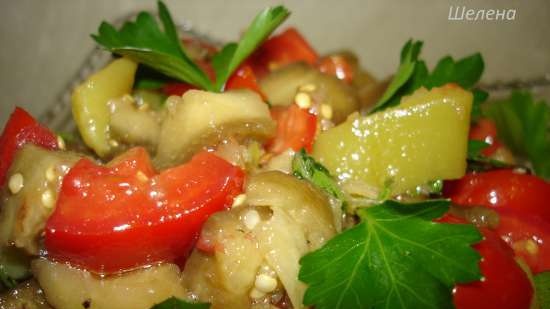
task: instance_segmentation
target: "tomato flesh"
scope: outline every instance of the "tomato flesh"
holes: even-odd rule
[[[513,252],[506,243],[504,243],[496,233],[486,229],[481,229],[484,236],[484,240],[474,246],[481,255],[482,259],[479,264],[484,280],[456,286],[454,292],[454,302],[457,309],[529,309],[533,295],[533,289],[529,280],[526,274],[517,263],[514,259]]]
[[[225,89],[229,90],[234,89],[248,89],[253,91],[257,93],[261,96],[264,101],[266,101],[266,97],[261,90],[258,84],[258,82],[253,70],[252,70],[251,66],[245,64],[238,68],[228,80],[226,84]]]
[[[483,280],[469,283],[456,285],[453,291],[453,301],[457,309],[529,309],[533,295],[533,289],[527,275],[515,260],[513,250],[501,239],[497,233],[486,228],[481,228],[480,231],[484,237],[482,241],[473,246],[480,254],[482,258],[479,265]],[[466,224],[467,222],[461,218],[447,213],[435,222],[455,224]]]
[[[0,138],[0,187],[4,185],[7,173],[10,166],[18,149],[28,143],[31,143],[47,149],[57,149],[58,145],[57,138],[55,134],[45,127],[41,125],[27,112],[23,108],[16,107],[7,122]]]
[[[304,109],[302,109],[294,103],[287,107],[275,107],[271,109],[271,114],[273,118],[277,123],[277,133],[273,140],[270,141],[267,146],[269,151],[275,153],[280,153],[290,148],[297,152],[304,147],[309,152],[311,152],[312,146],[317,128],[317,116]]]
[[[463,207],[482,206],[493,209],[499,214],[499,225],[495,231],[513,248],[517,256],[522,257],[534,273],[550,270],[550,184],[533,175],[519,174],[511,170],[505,169],[475,174],[471,173],[458,180],[446,182],[444,188],[444,195],[450,198],[454,203]]]
[[[349,83],[353,82],[354,73],[353,68],[343,56],[335,55],[331,56],[327,56],[320,59],[318,65],[317,65],[320,71],[326,74],[332,75],[339,79]]]
[[[257,76],[261,78],[275,68],[296,62],[303,62],[314,65],[318,62],[318,54],[305,39],[296,29],[291,27],[279,34],[271,37],[262,44],[251,56],[249,60]]]
[[[495,153],[501,146],[502,148],[502,143],[498,140],[497,135],[497,129],[495,124],[492,120],[485,118],[480,118],[477,122],[470,130],[469,139],[483,141],[490,145],[487,148],[483,149],[481,153],[485,156],[489,157]]]
[[[233,197],[242,191],[244,176],[243,171],[211,153],[203,152],[196,155],[186,164],[155,174],[146,151],[142,148],[134,148],[106,166],[99,166],[87,159],[81,160],[65,175],[55,211],[46,223],[45,244],[49,257],[54,260],[69,263],[97,273],[112,273],[162,261],[174,261],[183,259],[192,248],[202,225],[210,215],[231,205]]]
[[[452,199],[454,203],[464,206],[483,206],[491,208],[497,211],[515,211],[519,215],[530,216],[534,216],[550,222],[550,183],[546,182],[540,178],[532,175],[517,173],[509,169],[502,169],[479,173],[469,173],[459,180],[449,181],[445,183],[444,190],[444,195]]]

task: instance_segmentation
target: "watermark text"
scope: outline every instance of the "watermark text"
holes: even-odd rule
[[[485,21],[483,20],[492,21],[508,21],[515,20],[516,16],[516,9],[478,9],[468,8],[465,6],[450,6],[449,11],[448,20],[455,21]]]

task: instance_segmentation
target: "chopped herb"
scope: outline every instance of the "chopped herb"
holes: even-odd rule
[[[423,41],[417,41],[409,40],[402,49],[401,54],[400,66],[397,71],[385,92],[371,112],[372,113],[382,110],[388,107],[393,106],[400,102],[395,97],[400,97],[399,90],[408,82],[415,71],[415,67],[417,63],[417,59],[423,44]]]
[[[345,196],[339,186],[326,168],[306,153],[307,152],[303,149],[296,153],[293,160],[292,165],[293,174],[300,179],[306,179],[323,190],[328,194],[344,203],[345,203]]]
[[[482,151],[491,145],[483,141],[477,140],[468,140],[468,151],[467,155],[468,165],[469,170],[476,171],[484,171],[499,168],[511,167],[510,165],[504,162],[487,157],[482,154]]]
[[[183,49],[174,24],[165,4],[159,0],[158,5],[159,14],[164,31],[161,30],[154,17],[146,12],[139,13],[135,22],[126,22],[118,32],[111,24],[104,22],[100,25],[97,35],[92,35],[96,42],[112,52],[132,59],[137,62],[144,64],[166,75],[207,90],[213,90],[213,85],[206,75],[187,55]]]
[[[452,289],[455,284],[475,281],[482,278],[478,264],[480,256],[471,246],[482,239],[481,235],[473,225],[436,223],[431,220],[441,217],[449,208],[449,202],[444,200],[433,200],[425,202],[412,204],[403,204],[393,201],[387,201],[379,205],[358,210],[361,223],[329,240],[321,249],[308,254],[302,258],[299,279],[309,285],[304,298],[304,304],[314,306],[318,309],[363,308],[452,308]]]
[[[537,300],[539,305],[541,309],[550,309],[550,272],[543,272],[534,276],[534,282],[536,293]]]
[[[482,156],[482,151],[491,145],[483,141],[477,140],[469,140],[468,143],[468,149],[467,158],[471,160],[476,159]]]
[[[263,10],[254,20],[239,43],[231,43],[227,45],[217,54],[213,58],[213,65],[217,77],[215,83],[210,80],[207,75],[186,53],[178,35],[177,30],[168,10],[164,3],[159,0],[158,5],[159,16],[163,30],[152,15],[146,12],[142,12],[138,14],[136,21],[125,23],[119,31],[112,25],[103,21],[98,30],[98,34],[91,35],[95,41],[113,53],[124,56],[149,67],[167,76],[209,91],[222,91],[227,80],[238,67],[270,34],[273,30],[285,20],[290,13],[285,7],[279,6]],[[138,84],[142,87],[147,87],[153,85],[147,82]]]
[[[150,309],[206,309],[210,308],[210,304],[204,303],[190,303],[179,299],[175,297],[171,297],[161,303],[154,306]]]
[[[488,92],[485,91],[480,89],[474,89],[472,90],[473,98],[472,108],[471,115],[471,121],[475,123],[480,118],[483,116],[482,109],[482,104],[487,100],[489,96]]]
[[[486,112],[488,117],[492,119],[496,124],[499,138],[515,155],[531,162],[534,171],[538,176],[550,180],[550,106],[543,101],[536,101],[529,92],[519,91],[514,91],[508,99],[494,102],[488,106]]]
[[[215,89],[221,91],[224,87],[226,82],[230,76],[247,57],[291,14],[284,6],[277,6],[277,7],[265,9],[256,16],[252,23],[247,29],[240,41],[237,43],[230,43],[224,46],[220,52],[214,56],[212,64],[217,75]]]
[[[471,89],[479,80],[484,69],[484,62],[482,56],[478,53],[472,55],[456,61],[448,55],[440,60],[430,75],[426,63],[418,58],[422,46],[422,42],[409,40],[402,49],[400,65],[396,73],[382,97],[371,111],[371,113],[377,112],[389,107],[398,105],[402,97],[410,94],[420,87],[432,88],[442,86],[448,83],[455,83],[466,89]],[[480,90],[474,90],[474,111],[476,118],[479,111],[479,104],[487,98],[487,93]]]

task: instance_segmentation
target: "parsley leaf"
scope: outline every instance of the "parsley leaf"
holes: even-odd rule
[[[165,5],[159,0],[158,5],[159,15],[164,29],[164,33],[152,15],[146,12],[139,13],[135,22],[126,22],[118,32],[111,24],[104,22],[100,25],[97,35],[92,35],[95,41],[113,53],[128,57],[135,61],[146,65],[166,75],[207,90],[213,90],[213,85],[207,76],[186,54],[178,37],[176,28]]]
[[[224,46],[220,52],[213,57],[213,66],[217,77],[215,86],[216,90],[223,90],[225,84],[229,77],[248,56],[269,36],[271,32],[279,26],[290,14],[288,10],[283,6],[272,7],[265,9],[257,15],[238,43],[230,43]]]
[[[543,272],[534,276],[534,283],[536,291],[537,300],[539,305],[541,309],[550,309],[550,272]]]
[[[210,308],[210,304],[204,303],[190,303],[179,299],[175,297],[171,297],[161,303],[154,306],[150,309],[206,309]]]
[[[482,56],[478,53],[472,55],[456,61],[452,57],[448,56],[440,59],[433,71],[429,73],[426,63],[418,58],[422,47],[422,42],[409,40],[402,49],[401,56],[401,62],[397,72],[385,92],[370,113],[376,112],[392,106],[398,105],[402,97],[410,94],[420,87],[432,88],[442,86],[448,83],[456,83],[465,89],[471,89],[479,80],[484,69],[484,62]],[[473,109],[476,116],[480,112],[479,103],[487,99],[488,94],[480,90],[474,90],[474,98],[475,108]]]
[[[469,140],[468,142],[467,157],[468,159],[473,160],[477,159],[482,156],[482,151],[486,148],[490,146],[489,144],[483,141],[477,140]]]
[[[146,12],[139,13],[135,22],[126,22],[118,32],[111,24],[103,22],[98,29],[98,34],[91,35],[95,41],[113,53],[124,56],[150,67],[170,77],[186,82],[199,88],[211,91],[222,91],[227,80],[238,67],[288,16],[289,12],[285,7],[281,6],[266,9],[257,15],[239,42],[227,44],[218,54],[214,55],[212,62],[216,75],[216,83],[212,82],[208,77],[186,53],[179,38],[176,27],[165,4],[159,0],[158,5],[159,17],[164,31],[163,32],[153,16]],[[147,87],[152,83],[147,83],[139,85]]]
[[[468,143],[467,157],[468,163],[468,169],[472,171],[482,171],[491,170],[497,168],[508,168],[512,167],[512,166],[504,162],[487,157],[482,154],[482,152],[485,148],[489,147],[489,144],[483,141],[477,140],[469,140]]]
[[[345,196],[339,186],[326,168],[311,157],[302,149],[301,151],[295,154],[292,164],[293,175],[300,179],[305,179],[319,187],[331,196],[339,200],[343,203],[345,203]]]
[[[535,173],[539,176],[546,179],[550,179],[550,107],[543,101],[536,101],[529,92],[521,91],[514,91],[508,99],[494,102],[488,106],[486,112],[488,117],[494,120],[497,127],[498,136],[514,154],[531,162]]]
[[[396,105],[394,96],[397,94],[401,87],[405,85],[415,71],[415,67],[417,63],[417,59],[423,44],[423,41],[417,41],[409,40],[402,49],[401,54],[400,66],[388,87],[371,112],[372,113],[376,112],[391,106]]]
[[[318,309],[363,308],[452,308],[452,288],[457,283],[463,283],[479,280],[481,276],[478,264],[481,256],[470,246],[481,240],[481,235],[473,225],[435,223],[431,221],[443,215],[449,209],[449,202],[444,200],[433,200],[414,204],[403,204],[393,201],[388,201],[376,206],[360,209],[358,213],[361,223],[329,240],[321,249],[308,254],[302,258],[299,279],[309,285],[304,298],[304,305],[314,305]]]
[[[488,92],[485,91],[480,89],[472,89],[473,99],[471,115],[471,121],[473,122],[477,122],[477,120],[483,116],[482,107],[481,109],[482,103],[486,102],[489,96]]]

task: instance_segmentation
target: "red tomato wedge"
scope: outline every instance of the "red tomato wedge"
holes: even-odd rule
[[[251,56],[249,60],[256,74],[260,78],[266,74],[274,68],[279,67],[296,62],[305,62],[315,66],[318,60],[318,55],[316,52],[304,38],[296,29],[291,27],[279,34],[271,37],[262,44]]]
[[[352,82],[354,77],[354,73],[353,68],[343,56],[334,55],[332,56],[327,56],[320,59],[317,65],[320,71],[323,73],[335,76],[335,77],[348,83]]]
[[[268,144],[268,151],[275,153],[280,153],[290,148],[296,151],[304,148],[310,153],[317,129],[317,116],[300,107],[295,104],[292,104],[287,107],[275,107],[271,109],[271,114],[273,118],[277,123],[277,131],[276,135]]]
[[[233,74],[228,80],[224,88],[228,90],[235,89],[248,89],[254,91],[260,95],[264,101],[266,101],[266,97],[261,90],[258,84],[258,82],[253,70],[249,65],[241,65]]]
[[[550,271],[550,224],[546,221],[541,220],[535,217],[526,217],[518,216],[512,213],[503,213],[499,215],[499,224],[496,231],[506,243],[511,246],[518,257],[522,258],[534,274],[546,271]]]
[[[105,166],[99,166],[87,159],[80,160],[65,176],[55,210],[46,225],[45,244],[49,257],[54,260],[69,263],[97,273],[112,273],[162,261],[174,261],[183,259],[191,250],[203,224],[210,215],[231,205],[233,197],[242,192],[244,177],[243,171],[211,153],[202,152],[194,156],[190,162],[155,174],[147,153],[143,148],[134,148]]]
[[[49,149],[58,149],[57,136],[47,128],[41,125],[27,112],[23,108],[16,107],[12,113],[0,137],[0,187],[4,185],[7,172],[14,158],[16,151],[27,143],[31,143]]]
[[[454,292],[454,302],[457,309],[529,309],[533,295],[533,289],[527,275],[516,262],[513,255],[513,251],[500,238],[496,233],[486,229],[481,229],[485,239],[475,246],[476,250],[481,254],[482,258],[480,264],[480,268],[483,275],[483,280],[463,285],[456,285]]]
[[[257,79],[252,68],[248,65],[241,65],[230,77],[227,82],[225,86],[225,90],[238,89],[248,89],[253,91],[257,93],[261,96],[263,100],[267,100],[265,96],[261,90],[258,84]],[[167,95],[173,95],[180,96],[189,90],[194,89],[198,89],[194,86],[186,83],[168,83],[162,88],[164,93]]]
[[[453,301],[457,309],[529,309],[533,295],[533,289],[527,275],[514,259],[514,253],[510,247],[500,238],[498,234],[486,228],[479,229],[485,238],[473,247],[481,254],[482,259],[479,264],[481,272],[483,276],[483,280],[470,283],[457,285],[453,291]],[[441,218],[434,221],[438,222],[456,224],[466,224],[465,220],[447,213]]]
[[[497,129],[495,123],[489,119],[483,118],[478,120],[476,124],[470,128],[469,139],[483,141],[490,145],[487,148],[483,149],[482,154],[485,156],[490,156],[494,154],[498,149],[498,148],[502,147],[502,143],[498,140],[497,135]]]
[[[444,195],[450,198],[454,203],[463,207],[482,206],[493,209],[499,214],[499,225],[495,231],[514,249],[517,256],[522,257],[534,273],[550,270],[550,183],[544,181],[536,176],[516,173],[511,170],[496,170],[477,174],[471,173],[458,180],[446,182],[444,188]]]
[[[528,216],[535,216],[550,223],[550,184],[542,179],[532,175],[517,173],[509,169],[502,169],[479,173],[470,173],[461,178],[462,179],[445,182],[444,189],[444,195],[452,199],[453,202],[462,206],[484,206],[498,211],[516,211],[517,215]]]

